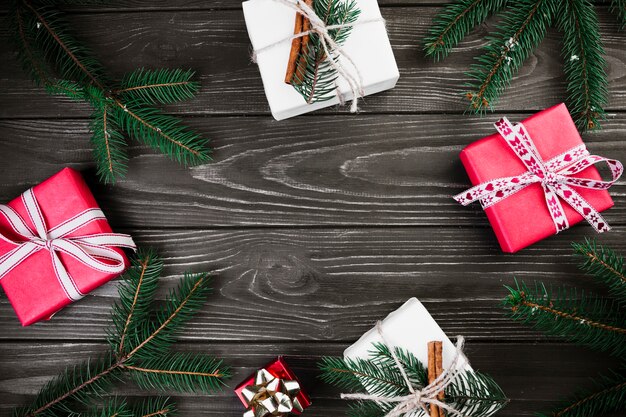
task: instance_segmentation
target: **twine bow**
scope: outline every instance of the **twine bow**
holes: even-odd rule
[[[304,0],[272,0],[282,4],[296,11],[310,21],[311,29],[286,38],[254,51],[252,57],[253,62],[257,62],[256,57],[260,54],[279,45],[314,33],[319,36],[320,43],[325,53],[326,59],[331,66],[348,84],[353,96],[350,111],[355,114],[358,110],[358,99],[364,96],[363,82],[361,74],[355,63],[338,43],[334,40],[330,34],[331,30],[341,29],[376,22],[384,22],[383,18],[364,20],[358,20],[357,22],[333,25],[327,25]],[[340,57],[348,63],[352,67],[351,71],[346,68],[345,63],[335,58]],[[343,104],[344,100],[338,88],[336,90],[339,101]]]
[[[462,413],[451,406],[437,398],[439,392],[443,391],[450,385],[454,383],[464,370],[464,366],[468,363],[462,351],[465,339],[461,336],[457,336],[456,353],[449,367],[443,370],[442,374],[427,386],[420,390],[416,390],[409,378],[402,364],[397,355],[393,346],[389,345],[385,339],[382,329],[382,325],[379,321],[376,325],[377,331],[381,338],[384,345],[388,346],[396,366],[399,370],[410,393],[404,396],[390,396],[356,393],[347,393],[341,394],[341,399],[373,401],[396,405],[387,413],[385,417],[396,417],[422,409],[428,416],[429,412],[428,406],[436,406],[447,411],[449,415],[453,415],[459,417],[465,417]]]
[[[532,184],[537,183],[541,184],[548,209],[557,233],[568,228],[569,224],[559,197],[575,210],[600,233],[611,229],[597,210],[571,187],[579,187],[597,190],[608,190],[623,174],[623,166],[619,161],[590,154],[583,143],[547,161],[542,158],[523,124],[512,125],[505,117],[494,125],[497,130],[528,170],[520,175],[495,179],[480,184],[464,192],[454,196],[455,200],[465,206],[479,199],[484,209],[491,206]],[[611,172],[612,181],[596,180],[571,176],[599,162],[606,162]]]
[[[294,380],[284,380],[275,376],[265,369],[262,369],[256,372],[254,385],[247,386],[242,390],[242,394],[246,402],[247,409],[243,416],[246,417],[256,417],[285,416],[292,412],[296,411],[300,413],[304,410],[297,397],[301,389],[299,383]]]
[[[17,247],[0,257],[0,279],[34,253],[44,250],[49,252],[56,276],[68,299],[72,301],[76,301],[84,296],[66,269],[58,256],[58,252],[69,255],[93,269],[104,273],[117,274],[122,273],[125,267],[124,257],[110,247],[123,247],[136,249],[135,244],[130,236],[123,234],[105,233],[68,237],[74,232],[94,221],[106,219],[101,209],[89,209],[62,223],[53,228],[48,229],[38,203],[31,188],[20,196],[30,219],[36,230],[35,234],[22,217],[13,209],[6,205],[0,205],[0,214],[4,216],[12,230],[25,240],[13,240],[0,233],[0,239]]]

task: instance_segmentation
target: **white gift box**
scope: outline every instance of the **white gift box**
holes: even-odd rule
[[[329,100],[308,104],[294,87],[284,82],[291,47],[296,11],[276,0],[249,0],[242,3],[248,33],[254,50],[259,52],[256,58],[272,114],[276,120],[282,120],[302,114],[338,104],[340,99],[336,97]],[[350,35],[342,47],[346,54],[354,63],[360,72],[365,95],[370,95],[394,87],[400,76],[377,0],[355,0],[361,13]],[[339,76],[337,83],[340,94],[347,101],[353,98],[349,85],[343,78]],[[353,67],[341,56],[340,61],[350,72]]]
[[[456,353],[455,346],[417,298],[411,298],[397,310],[389,314],[382,322],[382,332],[389,348],[395,347],[403,349],[413,354],[424,366],[428,366],[428,341],[442,341],[443,369],[449,368]],[[383,342],[377,329],[373,328],[362,336],[358,341],[344,351],[344,358],[358,359],[357,358],[367,359],[373,356],[373,344]],[[461,368],[466,370],[473,371],[464,355],[460,360],[465,362]],[[411,413],[410,416],[425,416],[424,412],[420,410]]]

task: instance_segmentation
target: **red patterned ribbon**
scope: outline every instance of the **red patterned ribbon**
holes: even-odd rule
[[[597,210],[571,187],[579,187],[598,190],[608,190],[623,174],[623,166],[619,161],[589,154],[584,144],[576,147],[547,161],[543,160],[523,124],[512,125],[507,118],[503,118],[495,124],[497,130],[517,156],[529,170],[521,175],[494,179],[480,184],[453,197],[458,202],[465,206],[480,199],[483,208],[490,207],[533,183],[541,183],[547,205],[557,233],[570,227],[559,197],[574,209],[600,233],[611,229]],[[595,164],[606,161],[612,175],[612,181],[595,180],[571,176]]]

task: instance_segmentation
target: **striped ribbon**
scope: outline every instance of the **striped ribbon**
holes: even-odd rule
[[[47,227],[39,205],[31,188],[20,196],[30,219],[36,230],[34,232],[17,212],[7,205],[0,205],[0,213],[7,221],[13,232],[24,239],[13,240],[5,236],[0,232],[0,239],[17,247],[0,257],[0,280],[30,256],[39,251],[44,250],[49,252],[56,277],[69,300],[76,301],[84,296],[59,258],[58,253],[64,253],[93,269],[104,273],[115,274],[122,273],[125,268],[124,257],[111,247],[137,248],[130,235],[111,233],[103,233],[69,237],[68,235],[97,220],[107,220],[100,209],[88,209],[51,229]]]

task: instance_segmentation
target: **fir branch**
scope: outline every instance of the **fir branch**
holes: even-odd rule
[[[478,63],[473,65],[471,70],[467,75],[475,80],[468,85],[473,91],[468,92],[467,96],[471,103],[471,107],[477,112],[483,112],[492,107],[523,63],[533,50],[543,39],[555,13],[554,4],[551,0],[522,0],[516,3],[515,8],[506,12],[504,20],[495,36],[488,38],[490,42],[485,48],[485,53],[477,59]]]
[[[573,398],[570,402],[547,414],[541,413],[537,417],[584,417],[599,416],[610,413],[622,411],[626,409],[626,376],[624,372],[620,373],[613,372],[607,377],[602,378],[596,382],[596,388],[592,390],[583,391]]]
[[[422,388],[428,385],[428,372],[426,367],[412,354],[405,349],[401,349],[396,347],[395,352],[396,356],[406,372],[407,375],[416,388]],[[373,361],[379,365],[385,367],[396,367],[395,360],[388,346],[381,343],[375,343],[371,352]]]
[[[549,334],[563,337],[567,339],[617,356],[622,355],[626,352],[626,318],[619,314],[617,309],[613,303],[594,296],[581,293],[580,298],[575,290],[559,289],[555,295],[542,284],[536,284],[534,289],[530,289],[526,284],[516,282],[516,288],[506,287],[510,293],[504,300],[504,306],[510,310],[510,316],[515,320],[521,321]]]
[[[187,353],[173,353],[159,357],[156,357],[143,361],[138,366],[130,365],[124,365],[124,369],[130,371],[130,376],[134,379],[138,386],[144,389],[151,389],[166,390],[171,389],[181,392],[210,392],[222,388],[222,379],[229,376],[228,371],[222,371],[223,366],[222,362],[206,355]]]
[[[207,355],[192,355],[172,353],[169,349],[180,331],[180,327],[199,311],[209,290],[207,274],[195,275],[187,274],[180,284],[178,290],[171,294],[163,311],[158,311],[154,317],[149,310],[154,306],[153,296],[162,264],[160,260],[153,252],[140,250],[139,257],[132,262],[133,267],[123,276],[123,282],[119,289],[120,299],[113,312],[113,329],[109,331],[110,351],[101,359],[87,362],[64,373],[44,386],[31,406],[15,410],[14,415],[22,417],[44,416],[48,417],[73,414],[75,404],[88,405],[92,397],[103,394],[125,375],[131,376],[138,381],[140,386],[162,389],[179,389],[185,391],[201,390],[207,392],[220,388],[223,380],[230,376],[230,370],[221,361]],[[175,407],[167,405],[167,401],[159,399],[144,404],[140,409],[145,411],[144,416],[170,415]]]
[[[429,29],[429,33],[425,40],[425,50],[427,56],[433,56],[436,61],[446,57],[454,47],[458,45],[461,41],[472,29],[485,21],[490,15],[499,11],[507,4],[507,0],[459,0],[459,1],[446,4],[433,20],[433,26]]]
[[[33,28],[37,26],[36,21],[29,15],[25,13],[20,4],[17,3],[21,0],[14,0],[11,5],[9,13],[8,23],[12,33],[13,42],[19,50],[18,57],[23,68],[29,72],[37,85],[47,85],[52,75],[43,57],[41,57],[39,52],[34,46]]]
[[[166,302],[165,307],[159,310],[156,317],[148,326],[144,326],[138,331],[133,348],[125,357],[130,358],[136,355],[144,359],[149,360],[167,350],[175,340],[180,327],[192,318],[200,309],[211,290],[210,285],[210,277],[206,274],[190,274],[186,273],[176,290],[171,293]]]
[[[329,100],[336,96],[336,81],[338,76],[337,71],[329,61],[331,59],[337,62],[338,56],[328,57],[323,47],[322,42],[318,34],[311,32],[308,44],[304,46],[298,58],[298,65],[291,84],[309,104]],[[355,0],[316,0],[313,5],[315,11],[318,16],[322,17],[326,25],[346,25],[356,22],[361,12]],[[338,45],[342,45],[347,39],[352,31],[352,26],[330,30],[329,35]]]
[[[580,130],[593,129],[599,126],[599,120],[605,117],[603,109],[608,100],[608,81],[606,71],[606,65],[597,16],[589,0],[562,0],[563,12],[555,15],[558,28],[564,33],[563,45],[564,69],[568,82],[569,102],[570,110]]]
[[[612,0],[611,5],[611,11],[616,14],[622,26],[622,29],[626,28],[626,0]]]
[[[161,114],[149,105],[173,102],[193,98],[198,90],[199,84],[192,80],[193,72],[180,70],[139,70],[125,76],[119,89],[112,89],[113,82],[105,75],[103,67],[93,56],[89,50],[74,38],[56,1],[44,0],[34,3],[29,0],[12,0],[10,11],[11,38],[20,52],[19,57],[23,67],[29,71],[35,82],[44,86],[49,94],[64,95],[76,101],[85,100],[94,108],[91,125],[94,158],[98,166],[98,174],[103,182],[111,183],[126,174],[128,158],[125,149],[126,145],[122,131],[160,151],[183,165],[199,164],[211,160],[211,151],[205,139],[198,133],[184,126],[178,118]],[[92,0],[66,0],[74,4]]]
[[[115,110],[112,114],[118,124],[127,134],[161,152],[167,155],[173,160],[186,166],[198,164],[211,160],[210,150],[206,145],[206,141],[201,135],[182,124],[181,120],[173,116],[165,115],[153,108],[142,106],[137,101],[124,103],[115,98]]]
[[[148,104],[167,104],[194,98],[199,88],[199,83],[192,81],[194,74],[193,70],[184,71],[179,69],[171,70],[166,69],[154,70],[140,69],[126,75],[121,83],[121,88],[113,92],[123,98],[127,98],[133,101],[139,101]]]
[[[595,240],[585,239],[584,243],[572,243],[576,255],[583,261],[580,265],[580,269],[595,277],[599,281],[603,283],[609,287],[610,292],[622,305],[626,305],[626,274],[623,257],[617,254],[609,248],[597,244]]]
[[[153,250],[140,249],[137,253],[125,275],[126,285],[120,286],[119,290],[120,300],[114,307],[112,316],[115,331],[108,337],[112,347],[118,357],[122,357],[127,351],[126,339],[135,335],[140,327],[144,326],[149,317],[150,311],[163,267],[163,263]]]
[[[62,78],[81,81],[85,80],[101,89],[105,89],[104,83],[100,79],[103,75],[103,69],[87,48],[77,42],[69,32],[67,25],[62,16],[56,9],[44,6],[38,9],[28,0],[23,0],[23,4],[35,17],[40,25],[36,25],[46,30],[37,32],[38,42],[41,46],[43,54],[49,61],[53,61]]]
[[[96,110],[92,115],[90,126],[92,133],[91,141],[93,146],[93,155],[98,167],[98,176],[106,183],[112,183],[118,178],[123,178],[127,171],[127,165],[128,157],[125,149],[126,143],[124,138],[114,120],[109,116],[111,111],[109,105],[105,104],[101,108]]]
[[[374,344],[369,359],[356,359],[332,357],[325,357],[318,365],[322,373],[321,379],[343,390],[359,392],[365,389],[369,394],[386,397],[403,397],[411,394],[397,364],[391,355],[389,348],[381,344]],[[468,371],[459,376],[454,383],[446,388],[445,401],[465,416],[478,417],[490,416],[505,406],[509,401],[494,380],[486,375]],[[426,368],[411,352],[401,349],[396,349],[400,364],[407,373],[415,390],[421,389],[428,384]],[[356,417],[383,417],[397,404],[380,401],[358,401],[351,405],[349,415]]]

